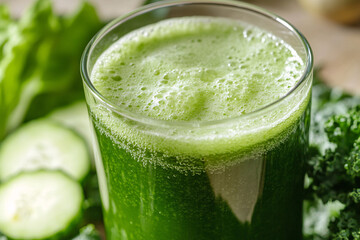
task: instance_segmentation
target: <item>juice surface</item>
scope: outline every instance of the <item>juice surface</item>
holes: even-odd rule
[[[140,118],[145,118],[192,123],[220,120],[229,120],[264,107],[286,95],[299,79],[304,67],[302,60],[291,47],[271,34],[240,22],[219,18],[197,17],[189,17],[168,20],[137,30],[123,37],[106,50],[97,61],[91,73],[91,78],[94,85],[101,94],[124,111],[128,111]],[[98,112],[109,127],[120,136],[141,147],[164,151],[170,154],[205,155],[236,151],[240,148],[251,147],[259,143],[280,135],[301,115],[306,104],[306,95],[274,111],[269,115],[243,121],[232,128],[236,130],[232,133],[225,129],[221,133],[200,129],[193,129],[190,133],[183,129],[177,129],[177,133],[170,132],[175,128],[164,130],[161,135],[135,132],[114,122],[114,117],[103,115],[103,110]],[[168,136],[172,137],[167,141],[163,140]]]
[[[97,163],[108,239],[195,239],[294,240],[301,239],[301,211],[303,176],[302,167],[307,145],[308,120],[309,84],[267,112],[256,111],[284,97],[298,82],[304,69],[304,64],[294,49],[282,40],[267,32],[237,21],[220,18],[200,17],[186,17],[166,20],[129,33],[110,46],[98,59],[91,73],[91,79],[97,91],[119,108],[121,113],[115,113],[100,104],[89,104],[90,111],[99,145]],[[126,115],[139,120],[132,121],[121,115]]]
[[[270,34],[234,21],[201,17],[185,18],[168,20],[132,33],[123,38],[109,48],[99,59],[92,73],[93,82],[98,91],[115,104],[130,111],[152,118],[168,120],[197,121],[219,120],[234,117],[254,111],[271,103],[285,95],[295,84],[299,79],[303,66],[302,60],[293,49],[281,40]]]

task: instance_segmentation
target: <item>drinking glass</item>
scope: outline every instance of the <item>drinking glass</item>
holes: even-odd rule
[[[129,239],[134,240],[184,240],[236,239],[249,240],[302,240],[302,210],[304,171],[303,166],[307,154],[313,62],[312,52],[308,43],[299,31],[283,19],[256,6],[236,1],[166,1],[140,8],[113,21],[104,27],[90,42],[86,48],[81,61],[81,71],[90,118],[93,126],[95,159],[102,201],[107,240]],[[296,84],[281,98],[255,111],[227,119],[210,121],[170,121],[155,119],[125,109],[113,103],[99,92],[94,86],[90,77],[95,63],[104,51],[115,42],[132,31],[166,19],[183,17],[196,16],[218,17],[236,20],[261,29],[281,39],[295,50],[304,63],[303,71]]]

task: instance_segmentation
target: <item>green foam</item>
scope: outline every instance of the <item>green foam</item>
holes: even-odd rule
[[[309,99],[309,86],[301,93],[296,94],[290,99],[265,114],[235,120],[231,119],[253,112],[283,97],[299,80],[304,68],[304,63],[294,50],[282,40],[267,32],[240,22],[221,18],[199,17],[184,17],[160,22],[132,32],[118,40],[103,53],[97,61],[91,74],[92,82],[99,92],[113,103],[123,109],[140,115],[145,118],[182,122],[200,123],[221,119],[229,122],[214,126],[188,128],[175,125],[173,127],[131,126],[99,105],[90,106],[95,118],[111,131],[110,135],[115,136],[114,140],[124,139],[136,146],[172,154],[198,155],[203,156],[215,155],[252,147],[273,138],[283,137],[303,112]]]

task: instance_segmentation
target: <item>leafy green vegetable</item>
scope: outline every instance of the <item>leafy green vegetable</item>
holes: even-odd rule
[[[0,119],[0,139],[16,127],[23,121],[43,116],[55,107],[72,102],[83,97],[79,66],[80,56],[87,43],[94,34],[102,25],[93,7],[87,3],[83,3],[79,10],[72,16],[59,17],[52,12],[51,0],[37,0],[18,22],[10,19],[7,9],[3,5],[0,9],[1,22],[0,27],[0,51],[3,55],[0,62],[0,111],[3,115]]]
[[[336,145],[335,150],[327,149],[324,155],[318,155],[312,158],[310,162],[313,170],[308,173],[312,180],[311,185],[315,192],[323,201],[325,203],[331,200],[338,200],[341,202],[346,203],[346,199],[348,198],[348,192],[352,191],[356,182],[358,176],[355,174],[347,174],[353,172],[360,160],[359,158],[360,126],[360,106],[357,106],[345,114],[337,115],[332,116],[325,124],[325,130],[330,141]]]
[[[57,107],[71,103],[79,99],[83,99],[83,90],[82,83],[79,71],[79,66],[81,55],[87,43],[95,33],[102,25],[97,16],[95,9],[88,3],[84,2],[80,9],[72,16],[65,18],[59,18],[62,28],[51,42],[50,51],[47,51],[48,56],[44,56],[44,60],[50,62],[42,64],[41,75],[43,82],[43,89],[42,93],[36,96],[29,108],[26,120],[28,120],[42,116],[48,113]]]
[[[9,118],[20,100],[20,96],[26,97],[22,93],[22,69],[26,64],[27,57],[31,51],[33,46],[40,40],[38,39],[51,32],[51,28],[56,28],[55,24],[50,24],[46,25],[45,23],[53,23],[53,16],[48,9],[50,5],[45,3],[44,1],[39,1],[29,10],[17,24],[8,24],[8,26],[3,28],[1,34],[3,41],[0,49],[3,54],[0,64],[0,112],[2,112],[3,116],[0,120],[0,136],[3,136],[8,129],[8,124],[11,122]]]
[[[317,199],[316,201],[304,201],[304,212],[305,212],[303,224],[304,228],[304,239],[309,240],[325,240],[329,233],[328,224],[329,226],[330,219],[334,219],[334,218],[339,216],[340,212],[344,207],[344,205],[338,201],[330,202],[324,204],[321,200]]]
[[[322,240],[335,239],[336,234],[339,234],[340,230],[333,227],[337,219],[346,219],[348,208],[348,196],[358,185],[349,179],[350,169],[357,171],[357,158],[356,149],[353,145],[357,134],[356,123],[358,115],[356,106],[360,105],[360,97],[348,94],[339,89],[330,87],[320,80],[317,69],[314,76],[312,106],[312,110],[310,134],[310,159],[307,165],[307,181],[305,187],[307,197],[304,203],[304,239],[313,240]],[[352,128],[347,129],[348,126],[352,126]],[[349,229],[344,227],[342,230]]]
[[[94,226],[90,224],[84,227],[80,230],[80,234],[71,240],[101,240],[101,238],[99,234],[96,230]]]
[[[312,93],[312,112],[311,116],[310,139],[310,145],[315,148],[320,150],[321,153],[324,153],[326,148],[333,148],[334,144],[329,141],[326,134],[325,129],[325,124],[328,119],[332,116],[336,114],[344,114],[351,108],[360,105],[360,97],[351,95],[337,88],[332,88],[327,85],[321,81],[318,75],[318,71],[315,71],[314,78],[313,88]]]
[[[9,29],[13,27],[13,22],[10,17],[9,9],[4,5],[0,5],[0,49],[3,49],[4,44],[6,43],[9,32]],[[4,58],[3,57],[3,53],[4,52],[0,51],[0,59]]]
[[[324,131],[333,147],[326,149],[324,154],[318,153],[312,156],[310,160],[307,173],[311,180],[308,190],[314,195],[308,195],[315,199],[320,199],[323,204],[338,202],[343,205],[337,214],[330,219],[329,227],[329,233],[322,239],[351,240],[360,240],[360,144],[360,105],[359,105],[342,114],[333,115],[325,124]]]
[[[341,115],[336,115],[330,118],[328,122],[326,122],[325,129],[330,142],[337,144],[337,151],[340,153],[344,152],[345,153],[349,152],[354,146],[354,142],[359,138],[360,134],[360,106],[358,106]]]

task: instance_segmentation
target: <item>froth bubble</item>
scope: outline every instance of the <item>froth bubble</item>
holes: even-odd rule
[[[111,80],[117,81],[121,81],[122,79],[122,77],[118,75],[110,77],[113,79]]]

